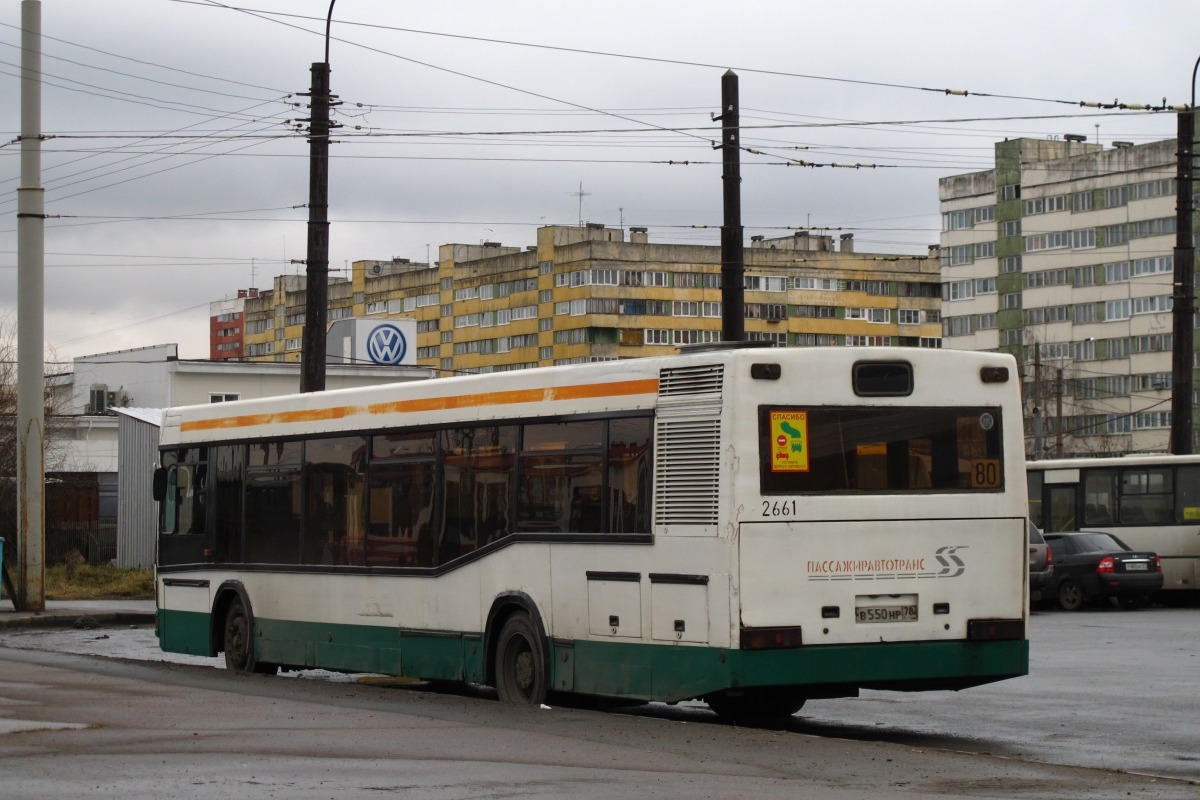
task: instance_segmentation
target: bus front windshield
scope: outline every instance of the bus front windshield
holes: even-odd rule
[[[763,494],[1002,491],[1003,487],[1003,464],[1000,408],[990,407],[788,407],[762,406],[759,417],[761,483]]]

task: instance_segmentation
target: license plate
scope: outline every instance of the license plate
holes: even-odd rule
[[[860,606],[855,609],[856,623],[883,623],[916,621],[918,617],[918,607],[914,605],[882,605]]]
[[[1125,562],[1125,567],[1126,571],[1148,571],[1149,567],[1147,562]]]

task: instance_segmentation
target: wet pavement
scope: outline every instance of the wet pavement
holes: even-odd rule
[[[1131,612],[1097,608],[1077,613],[1037,612],[1031,620],[1031,675],[961,692],[864,692],[860,698],[812,701],[782,728],[823,737],[899,743],[916,748],[935,748],[1165,777],[1200,782],[1196,719],[1200,711],[1200,637],[1196,636],[1200,610],[1155,608]],[[99,619],[118,612],[152,617],[153,604],[64,605],[52,610],[60,626],[14,627],[13,618],[0,611],[0,648],[32,649],[143,661],[201,665],[223,668],[223,659],[162,653],[150,624],[120,624],[75,628],[71,617]],[[685,721],[710,721],[712,716],[701,702],[670,707],[657,704],[634,709],[631,713]],[[318,671],[283,673],[303,680],[362,682],[376,679]]]

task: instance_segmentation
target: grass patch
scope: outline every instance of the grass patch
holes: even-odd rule
[[[73,568],[73,575],[68,574],[68,568],[64,565],[48,566],[45,572],[45,597],[52,600],[102,600],[125,599],[154,600],[154,579],[152,570],[142,569],[124,569],[109,565],[92,566],[87,564],[81,564]]]

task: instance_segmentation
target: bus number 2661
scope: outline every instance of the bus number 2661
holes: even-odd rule
[[[762,500],[762,517],[793,517],[797,515],[798,511],[798,501],[795,499],[788,499],[784,500]]]

